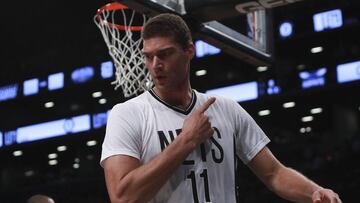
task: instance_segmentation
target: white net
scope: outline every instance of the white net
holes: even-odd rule
[[[141,28],[145,23],[147,19],[145,15],[136,12],[130,9],[123,9],[123,5],[116,2],[107,5],[100,9],[98,11],[94,18],[94,22],[100,30],[109,50],[109,53],[113,59],[116,70],[115,73],[116,79],[111,83],[115,85],[115,89],[121,87],[124,96],[128,97],[136,95],[152,87],[153,85],[150,75],[145,66],[144,59],[141,52],[142,43],[142,39],[138,33],[137,37],[134,32],[140,33]],[[135,22],[135,16],[137,26],[132,26]],[[118,9],[120,5],[122,9]],[[117,20],[121,22],[116,22]]]

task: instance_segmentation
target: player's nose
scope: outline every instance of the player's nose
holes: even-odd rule
[[[156,56],[155,55],[152,62],[152,66],[155,72],[161,70],[161,69],[163,66],[163,64],[161,60]]]

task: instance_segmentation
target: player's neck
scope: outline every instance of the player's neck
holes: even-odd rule
[[[177,90],[171,89],[162,89],[155,87],[153,89],[155,93],[158,96],[165,102],[173,106],[175,106],[182,109],[187,109],[191,102],[192,98],[192,89],[190,85],[191,84],[189,84],[176,89]]]

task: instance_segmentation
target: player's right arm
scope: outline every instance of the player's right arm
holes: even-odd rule
[[[179,167],[189,154],[199,145],[206,140],[211,137],[214,131],[212,128],[208,118],[204,113],[215,100],[215,98],[211,98],[192,113],[185,120],[180,135],[158,155],[153,159],[147,163],[142,165],[138,159],[125,155],[119,155],[111,156],[104,160],[103,163],[107,188],[112,203],[116,203],[147,202],[153,198],[159,190],[171,176],[175,170]]]

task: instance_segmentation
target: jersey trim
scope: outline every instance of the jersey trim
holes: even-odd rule
[[[171,109],[177,112],[187,115],[189,114],[195,105],[197,98],[197,97],[195,93],[193,89],[192,92],[191,102],[189,106],[186,110],[184,110],[175,106],[173,106],[167,103],[160,98],[153,90],[154,89],[150,89],[149,92],[153,97],[166,106]]]

